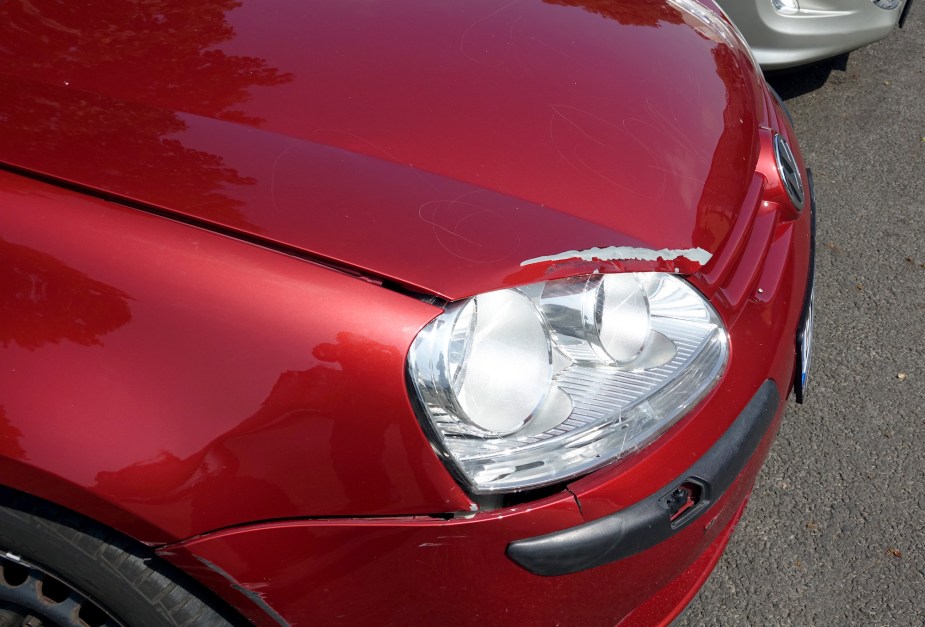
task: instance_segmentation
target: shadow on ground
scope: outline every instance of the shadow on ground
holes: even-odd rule
[[[766,77],[769,83],[777,92],[784,101],[789,100],[819,89],[827,82],[833,72],[846,72],[850,52],[843,54],[808,65],[790,69],[767,72]]]

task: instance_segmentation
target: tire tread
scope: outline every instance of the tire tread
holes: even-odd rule
[[[245,624],[239,616],[213,599],[207,602],[199,595],[210,596],[201,586],[155,555],[146,547],[72,512],[0,487],[0,548],[16,553],[26,560],[48,570],[79,590],[117,616],[125,625],[151,627],[190,625],[212,627]]]

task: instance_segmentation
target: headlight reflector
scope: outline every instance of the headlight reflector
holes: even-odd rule
[[[706,300],[682,278],[662,273],[624,273],[576,277],[486,293],[452,305],[419,333],[408,355],[411,379],[425,411],[427,426],[437,446],[475,494],[523,490],[565,480],[626,455],[647,444],[680,418],[715,385],[727,361],[728,343],[721,320]]]
[[[648,299],[634,275],[608,275],[605,280],[600,280],[595,301],[594,320],[601,346],[606,354],[602,356],[606,362],[608,358],[615,364],[628,364],[640,354],[650,334]]]
[[[504,434],[517,430],[528,421],[548,392],[551,376],[551,360],[550,341],[538,312],[529,300],[517,291],[502,290],[472,298],[456,311],[450,335],[447,365],[451,395],[460,410],[460,417],[487,433]]]

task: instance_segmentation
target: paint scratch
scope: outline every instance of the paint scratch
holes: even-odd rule
[[[572,250],[557,254],[529,259],[522,262],[521,267],[537,264],[571,260],[598,261],[624,261],[628,260],[655,261],[661,260],[668,261],[675,260],[682,257],[704,266],[711,260],[712,254],[702,248],[682,249],[665,249],[657,250],[624,246],[617,247],[592,248],[584,250]]]

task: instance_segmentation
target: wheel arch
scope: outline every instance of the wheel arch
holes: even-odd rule
[[[73,542],[85,553],[90,553],[98,546],[113,547],[117,551],[143,563],[144,567],[165,578],[206,606],[230,625],[239,626],[251,624],[243,617],[242,610],[252,616],[255,608],[240,606],[243,600],[235,599],[234,603],[222,598],[196,578],[157,554],[155,548],[93,517],[36,495],[9,487],[0,485],[0,548],[8,558],[24,560],[68,582],[72,579],[66,571],[32,554],[20,555],[23,550],[13,538],[22,532],[10,529],[21,526],[34,519],[41,523],[34,528],[41,526],[49,530],[49,550],[54,551],[54,543],[61,540],[52,536],[57,528],[73,531],[75,536],[90,540]],[[98,550],[96,561],[113,561]]]

